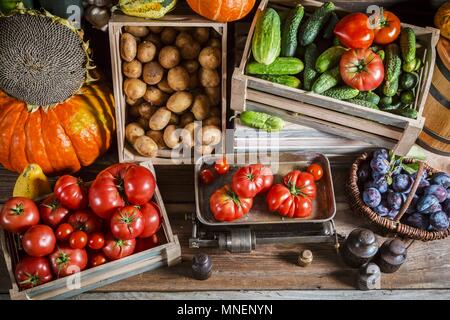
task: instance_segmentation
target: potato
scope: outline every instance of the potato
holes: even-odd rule
[[[169,121],[169,125],[177,125],[179,122],[179,116],[177,114],[173,113],[172,113]]]
[[[200,65],[198,61],[196,60],[183,60],[181,64],[188,72],[190,74],[196,73],[198,70]]]
[[[144,129],[137,123],[136,122],[132,122],[127,125],[125,129],[125,135],[126,139],[129,143],[134,144],[134,143],[138,137],[143,136],[145,133]]]
[[[195,149],[198,154],[203,155],[211,155],[213,152],[215,148],[213,146],[203,145],[196,145]]]
[[[139,79],[126,79],[124,82],[124,91],[127,97],[132,98],[130,99],[136,100],[143,97],[146,91],[147,86],[144,82]]]
[[[201,85],[207,88],[210,87],[215,87],[219,85],[220,83],[220,77],[218,71],[214,69],[210,69],[200,68],[199,73],[199,78]],[[144,70],[144,73],[145,75],[145,71]],[[145,70],[145,66],[144,69]]]
[[[168,100],[167,103],[167,109],[178,114],[183,112],[189,108],[192,105],[193,101],[193,97],[191,93],[184,91],[174,93]]]
[[[181,48],[185,46],[186,45],[190,44],[194,41],[192,35],[187,32],[181,32],[176,38],[175,45],[179,48]]]
[[[163,136],[166,146],[172,149],[177,148],[180,146],[181,140],[180,134],[181,130],[177,130],[177,127],[174,125],[170,125],[165,128]]]
[[[163,45],[161,40],[158,34],[151,33],[146,37],[145,36],[144,41],[150,42],[154,44],[157,50],[160,50]]]
[[[158,106],[162,106],[166,103],[168,99],[168,95],[155,86],[148,86],[146,92],[143,97],[145,101],[149,102],[151,105]]]
[[[210,100],[212,106],[219,106],[221,102],[221,88],[218,86],[214,87],[207,87],[205,88],[205,92],[208,97]]]
[[[180,47],[180,52],[183,59],[187,60],[196,59],[198,56],[200,52],[201,48],[200,44],[196,41],[194,41],[192,42],[187,44],[181,48]]]
[[[124,33],[121,35],[120,42],[120,50],[121,58],[126,61],[130,62],[135,59],[137,51],[137,44],[136,40],[132,34],[128,33]]]
[[[140,117],[139,110],[139,105],[134,105],[129,107],[128,108],[128,113],[129,117],[133,118],[137,118]]]
[[[198,74],[196,73],[192,73],[194,74],[190,74],[190,78],[188,87],[190,91],[191,90],[195,89],[199,87],[199,83]]]
[[[133,145],[135,149],[140,155],[154,158],[157,154],[158,148],[158,146],[155,141],[151,138],[145,135],[138,137]]]
[[[161,26],[150,26],[148,27],[151,32],[156,33],[161,33],[163,29],[163,27]]]
[[[174,43],[178,32],[173,28],[171,27],[166,27],[162,30],[161,35],[161,40],[165,45],[169,45]]]
[[[209,115],[210,109],[210,105],[209,98],[205,95],[201,94],[196,96],[192,105],[191,110],[191,111],[194,115],[196,120],[202,120],[206,119]]]
[[[149,30],[147,27],[143,26],[125,26],[124,28],[126,32],[130,33],[131,34],[136,37],[145,37],[149,34]]]
[[[214,69],[218,68],[221,64],[221,51],[219,48],[209,47],[205,47],[200,53],[198,59],[200,63],[200,65],[204,68],[210,69]]]
[[[183,114],[180,116],[179,126],[181,127],[185,127],[186,125],[195,121],[195,118],[192,112],[188,112]]]
[[[123,74],[128,78],[133,78],[137,79],[137,78],[141,77],[142,73],[142,65],[138,60],[134,59],[133,61],[127,62],[128,61],[123,62]]]
[[[141,126],[144,131],[149,129],[149,119],[143,118],[145,117],[140,117],[136,122]]]
[[[202,121],[202,126],[207,126],[211,125],[219,127],[221,126],[221,121],[219,117],[216,116],[212,116]]]
[[[142,102],[138,107],[138,111],[140,116],[148,120],[158,109],[158,107],[154,106],[147,102]]]
[[[137,53],[137,57],[140,62],[145,63],[149,62],[153,60],[156,54],[157,49],[155,45],[150,41],[144,41],[138,45]]]
[[[190,80],[189,74],[185,68],[181,66],[177,66],[169,70],[167,78],[169,86],[174,90],[177,91],[182,91],[187,89],[189,85],[189,78]]]
[[[149,126],[151,130],[161,130],[165,128],[168,124],[171,118],[171,111],[170,111],[165,107],[161,107],[152,115],[149,121]]]
[[[163,68],[169,69],[173,68],[179,64],[180,62],[180,53],[177,47],[173,46],[166,46],[161,49],[161,50],[159,54],[159,62]]]
[[[157,85],[160,90],[166,93],[171,94],[175,92],[169,85],[167,79],[168,78],[164,78],[161,82],[157,83],[159,84]]]
[[[142,77],[144,81],[148,84],[153,85],[157,84],[163,79],[164,75],[164,70],[158,62],[153,61],[153,62],[146,63],[143,68],[143,73]]]
[[[195,144],[194,140],[196,132],[196,128],[198,128],[198,123],[192,122],[185,126],[181,132],[181,136],[183,144],[184,144],[191,147]]]
[[[220,108],[216,107],[211,107],[210,110],[210,116],[215,117],[215,116],[220,117],[221,117],[221,113],[222,113]]]
[[[203,27],[198,27],[194,29],[194,38],[201,44],[202,44],[206,43],[209,39],[209,28]]]
[[[216,145],[221,142],[221,138],[222,138],[221,134],[221,130],[217,127],[213,125],[208,125],[203,127],[202,132],[202,145],[212,146]]]
[[[209,40],[208,45],[208,46],[217,48],[221,49],[222,45],[221,40],[216,38],[213,38]]]
[[[162,149],[167,147],[164,141],[163,135],[163,131],[150,130],[146,132],[146,135],[153,139],[156,143],[157,144],[159,149]]]
[[[142,102],[142,99],[132,99],[128,97],[126,97],[126,103],[131,106],[137,105],[138,104]]]
[[[181,27],[174,27],[175,29],[176,30],[180,32],[186,32],[192,30],[192,28],[190,27],[183,27],[179,26]]]

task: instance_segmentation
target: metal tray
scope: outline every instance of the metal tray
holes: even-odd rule
[[[301,223],[322,223],[330,220],[335,216],[336,208],[332,178],[330,166],[328,158],[322,154],[317,153],[285,152],[276,154],[278,161],[273,161],[269,158],[275,158],[274,154],[268,157],[267,154],[258,155],[257,153],[227,154],[226,157],[230,166],[230,171],[227,175],[218,177],[211,185],[204,185],[199,182],[199,172],[206,168],[211,167],[215,160],[222,158],[224,156],[218,155],[210,155],[199,158],[195,166],[195,182],[196,212],[198,220],[203,224],[211,226],[226,226],[247,225],[270,224]],[[290,171],[295,169],[304,170],[311,162],[316,162],[320,164],[324,170],[324,174],[321,180],[317,182],[317,196],[313,203],[313,214],[308,218],[286,218],[274,213],[268,211],[265,200],[265,195],[258,195],[254,200],[253,206],[249,213],[240,219],[230,222],[220,222],[215,219],[209,207],[209,198],[214,191],[227,183],[231,183],[232,175],[241,167],[251,163],[262,163],[269,166],[274,174],[274,183],[279,183],[284,175]]]

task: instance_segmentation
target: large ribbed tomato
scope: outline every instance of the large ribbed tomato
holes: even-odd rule
[[[223,187],[217,190],[211,195],[210,200],[210,209],[214,216],[218,221],[230,221],[238,219],[248,213],[251,208],[253,204],[253,198],[248,198],[240,197],[231,189],[229,185],[224,185]]]
[[[20,172],[30,163],[36,163],[42,168],[45,174],[52,175],[78,171],[81,167],[90,165],[109,148],[115,124],[113,113],[113,96],[109,87],[98,82],[82,87],[81,94],[75,95],[66,101],[46,110],[29,106],[25,103],[10,96],[0,90],[0,163],[7,169]]]
[[[219,1],[203,0],[187,0],[187,2],[194,12],[208,19],[223,22],[229,22],[241,19],[247,15],[252,9],[255,4],[255,0],[223,0]]]

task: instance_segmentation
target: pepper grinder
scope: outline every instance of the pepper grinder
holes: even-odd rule
[[[212,263],[210,258],[207,254],[201,253],[194,255],[192,262],[192,273],[194,278],[198,280],[204,280],[208,279],[211,275],[212,271]]]
[[[397,271],[400,267],[406,260],[407,250],[406,246],[404,242],[398,239],[387,239],[382,245],[375,259],[375,261],[378,265],[383,273],[393,273]]]
[[[346,264],[353,268],[358,268],[367,263],[375,256],[378,250],[378,245],[377,240],[375,235],[372,231],[365,229],[356,229],[351,232],[347,238],[344,243],[341,251],[341,255],[343,259]]]
[[[381,285],[381,273],[380,269],[377,264],[372,263],[368,263],[360,268],[358,275],[357,287],[361,290],[365,290],[380,289]]]

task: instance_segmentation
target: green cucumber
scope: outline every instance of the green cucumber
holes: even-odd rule
[[[262,112],[250,111],[245,111],[239,114],[239,119],[243,124],[254,128],[261,129],[265,130],[269,132],[282,130],[284,126],[284,122],[281,118],[267,114]]]
[[[415,96],[412,90],[406,90],[401,92],[400,97],[401,102],[405,105],[409,105],[413,103],[415,100]]]
[[[334,11],[335,5],[331,2],[326,2],[319,8],[307,19],[305,23],[300,26],[298,37],[299,41],[302,46],[306,46],[312,43],[316,38],[320,31],[327,21],[332,11]]]
[[[386,54],[384,63],[385,67],[385,80],[391,82],[399,78],[401,71],[402,66],[402,62],[400,56],[400,47],[396,44],[393,43],[388,45],[385,49]]]
[[[318,79],[313,83],[312,89],[315,93],[319,93],[320,94],[331,88],[335,86],[339,83],[341,79],[338,65],[337,67],[327,71],[320,75]]]
[[[396,95],[396,96],[391,97],[383,96],[385,97],[381,98],[380,105],[381,109],[385,111],[395,110],[399,108],[400,108],[401,104],[400,98]]]
[[[305,68],[303,73],[303,77],[304,89],[308,91],[310,91],[313,83],[315,80],[318,74],[316,70],[315,69],[315,62],[317,58],[318,54],[318,52],[316,44],[312,43],[306,47],[304,58],[305,62]]]
[[[415,109],[411,108],[398,108],[400,109],[390,110],[389,111],[389,112],[406,117],[413,119],[416,119],[417,117],[417,112]]]
[[[256,62],[252,62],[248,64],[246,70],[248,74],[255,74],[278,75],[294,75],[300,73],[304,67],[303,63],[300,59],[292,57],[279,57],[271,64],[267,65],[260,63]]]
[[[397,92],[398,91],[399,83],[398,79],[393,80],[395,81],[385,81],[383,88],[383,94],[386,96],[390,96],[390,97],[394,96]]]
[[[347,51],[347,49],[341,46],[333,46],[324,51],[317,59],[315,63],[315,67],[318,72],[322,73],[334,67],[338,64],[343,53]]]
[[[280,54],[281,48],[281,22],[278,14],[273,8],[267,8],[260,16],[257,21],[252,41],[252,51],[254,59],[258,62],[267,65],[272,64]]]
[[[393,101],[393,98],[389,96],[383,96],[380,100],[379,104],[382,110],[386,109],[390,107]]]
[[[412,62],[416,57],[416,37],[414,32],[412,28],[406,27],[401,30],[400,41],[401,50],[403,59],[406,63]]]
[[[299,4],[296,7],[289,11],[286,21],[282,30],[281,47],[281,56],[287,57],[291,57],[295,55],[297,48],[297,38],[298,30],[299,26],[304,14],[304,7]]]
[[[343,86],[339,87],[334,87],[329,89],[322,93],[322,95],[341,100],[345,100],[355,98],[360,93],[359,90],[352,88],[348,86]]]
[[[380,101],[380,97],[375,93],[371,91],[362,91],[364,92],[360,92],[356,97],[356,99],[369,101],[370,102],[376,105],[378,105]]]
[[[323,38],[328,40],[332,38],[334,34],[333,32],[336,25],[339,21],[339,18],[335,12],[331,12],[331,14],[325,27],[323,35]]]
[[[400,87],[403,89],[412,89],[416,87],[418,83],[419,79],[419,77],[417,73],[411,72],[405,72],[403,73],[402,73],[399,80],[400,82]]]
[[[373,109],[379,109],[377,105],[365,100],[355,99],[348,99],[345,101],[349,102],[362,106]]]
[[[415,64],[414,71],[418,71],[423,65],[423,64],[422,60],[416,57],[415,62]]]
[[[297,78],[293,76],[285,75],[258,75],[259,78],[272,82],[284,85],[295,88],[299,88],[301,84],[301,81]]]

